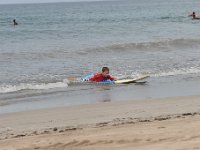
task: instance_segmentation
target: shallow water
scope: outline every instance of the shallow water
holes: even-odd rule
[[[200,57],[199,53],[200,43],[200,38],[199,21],[191,19],[188,14],[194,11],[199,15],[198,8],[199,2],[194,0],[190,1],[182,0],[170,0],[164,1],[158,0],[146,1],[126,0],[124,1],[80,2],[73,3],[39,4],[0,5],[0,46],[0,108],[3,112],[3,108],[19,105],[18,111],[22,110],[22,106],[26,107],[34,103],[38,103],[38,107],[63,105],[63,100],[68,105],[89,103],[100,101],[136,99],[141,98],[169,96],[178,95],[176,96],[197,94],[198,85],[200,69]],[[111,73],[118,78],[128,77],[134,77],[147,72],[151,76],[147,85],[108,86],[109,90],[102,90],[102,86],[77,84],[71,84],[65,79],[68,77],[81,77],[93,73],[99,72],[103,66],[107,66],[111,69]],[[187,85],[192,85],[192,87],[181,91],[182,83],[178,89],[179,81]],[[153,90],[166,87],[170,88],[162,91],[160,95]],[[20,24],[14,27],[11,23],[14,18]],[[107,98],[106,93],[111,94],[111,98]],[[146,89],[150,96],[144,94]],[[177,88],[170,90],[172,85]],[[56,99],[56,102],[52,100],[49,99]]]

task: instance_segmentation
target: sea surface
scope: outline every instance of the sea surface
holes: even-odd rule
[[[52,107],[106,102],[124,100],[129,100],[148,99],[162,97],[178,96],[199,95],[200,85],[200,20],[192,20],[188,15],[194,11],[200,15],[200,2],[195,0],[120,0],[118,1],[78,2],[40,4],[24,4],[0,5],[0,113],[4,113]],[[75,77],[80,78],[92,73],[100,72],[103,66],[108,66],[112,75],[118,78],[127,78],[139,76],[143,74],[149,74],[148,83],[141,85],[97,85],[77,82],[73,83],[68,80],[69,77],[73,78]],[[14,18],[19,25],[15,26],[11,23]]]

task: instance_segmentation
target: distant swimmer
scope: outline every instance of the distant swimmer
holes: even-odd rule
[[[189,15],[190,17],[191,15],[192,19],[200,19],[200,17],[197,17],[196,13],[194,11],[193,13]]]
[[[14,26],[17,25],[18,25],[18,24],[14,18],[13,22]]]

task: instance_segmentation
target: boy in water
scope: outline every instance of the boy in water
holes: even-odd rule
[[[99,73],[97,74],[93,77],[89,79],[89,81],[100,82],[108,80],[114,81],[112,80],[116,80],[118,79],[109,75],[109,68],[107,67],[103,67],[102,69],[102,73]]]

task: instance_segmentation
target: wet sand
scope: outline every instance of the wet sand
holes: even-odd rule
[[[2,150],[31,150],[35,149],[48,150],[66,150],[71,149],[76,150],[84,150],[117,149],[135,149],[139,150],[152,149],[200,149],[200,100],[200,96],[192,96],[188,97],[179,97],[160,99],[155,99],[139,101],[134,101],[102,103],[89,105],[82,105],[78,106],[47,109],[16,113],[6,114],[0,115],[0,146]]]

